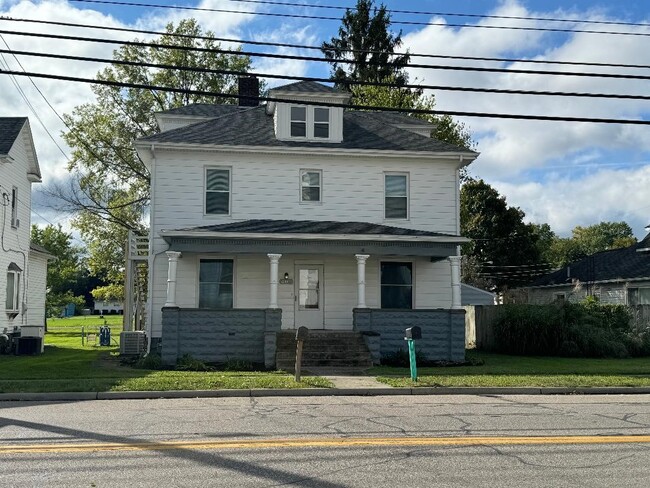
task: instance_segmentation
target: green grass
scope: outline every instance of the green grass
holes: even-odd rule
[[[105,322],[97,316],[48,319],[48,332],[45,338],[45,353],[37,356],[0,356],[0,367],[7,373],[0,382],[0,392],[108,391],[152,390],[156,391],[206,389],[288,388],[325,387],[334,386],[328,380],[318,377],[303,377],[301,382],[296,382],[292,376],[283,372],[201,372],[141,370],[122,365],[119,360],[117,342],[121,328],[121,316],[106,316],[106,321],[111,328],[112,336],[116,340],[111,347],[101,347],[96,343],[81,345],[81,327],[94,333]]]
[[[616,359],[594,359],[547,357],[527,357],[503,355],[473,351],[468,351],[468,359],[483,360],[484,364],[476,366],[438,367],[418,368],[418,383],[412,383],[408,368],[374,367],[368,373],[377,376],[379,381],[392,386],[408,387],[417,386],[473,387],[481,386],[488,387],[591,387],[650,386],[650,358]]]

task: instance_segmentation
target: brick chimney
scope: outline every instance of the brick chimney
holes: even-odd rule
[[[238,99],[238,106],[249,106],[251,107],[259,105],[259,81],[254,75],[249,77],[238,77],[238,93],[241,98]]]

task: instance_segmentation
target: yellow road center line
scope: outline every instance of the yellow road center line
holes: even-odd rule
[[[518,436],[512,437],[399,437],[377,438],[338,438],[245,440],[219,441],[204,440],[200,441],[137,442],[129,443],[94,443],[15,445],[0,445],[0,454],[41,453],[64,453],[106,451],[136,451],[242,449],[325,447],[326,448],[364,447],[386,446],[390,447],[409,446],[464,446],[487,445],[542,445],[650,443],[650,435],[634,435],[630,436],[565,436],[535,437]]]

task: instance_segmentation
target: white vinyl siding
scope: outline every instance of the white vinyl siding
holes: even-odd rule
[[[231,173],[229,168],[206,168],[205,177],[205,213],[209,215],[230,215],[231,190]]]
[[[300,201],[304,203],[317,203],[321,202],[322,196],[322,171],[318,170],[301,170],[300,175]]]

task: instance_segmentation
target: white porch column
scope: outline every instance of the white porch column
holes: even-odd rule
[[[279,261],[283,254],[267,254],[270,261],[270,299],[269,308],[274,309],[278,309],[278,275]]]
[[[447,259],[449,259],[451,267],[451,278],[452,296],[452,300],[451,309],[457,309],[461,308],[461,289],[460,272],[461,256],[451,256]]]
[[[369,255],[361,254],[356,254],[355,256],[357,260],[358,286],[358,299],[357,308],[367,308],[366,302],[365,285],[365,271],[366,261],[369,257]]]
[[[166,251],[166,255],[168,256],[168,268],[167,291],[167,298],[164,307],[176,307],[176,288],[177,266],[178,260],[182,254],[181,252],[171,251]]]

